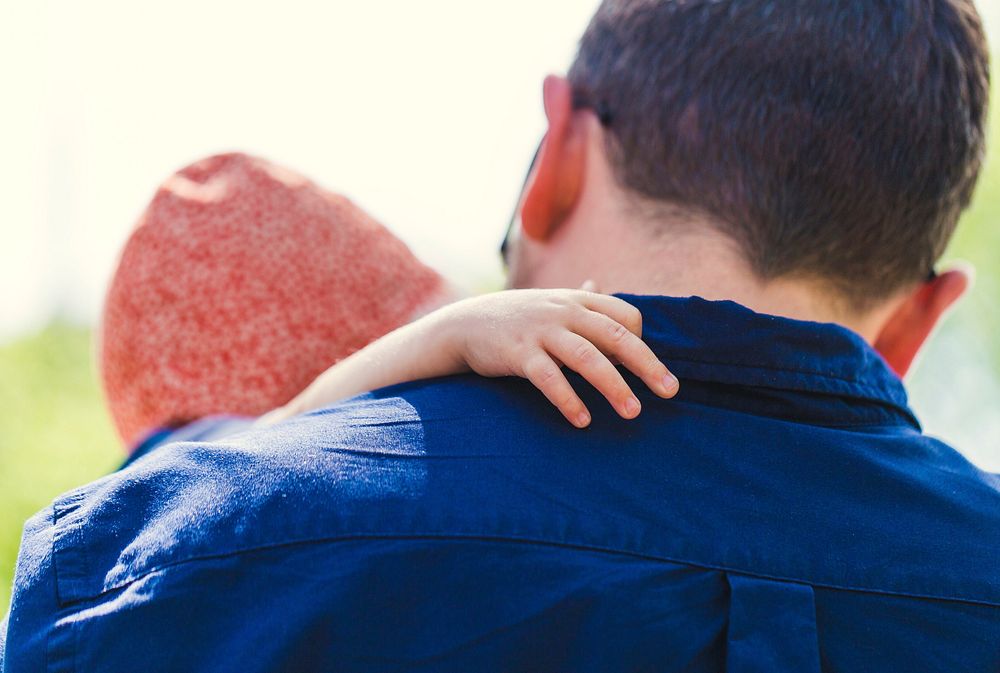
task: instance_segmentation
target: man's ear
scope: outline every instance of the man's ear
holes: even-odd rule
[[[551,237],[572,211],[583,187],[586,144],[582,126],[574,123],[573,94],[569,83],[564,77],[550,76],[545,79],[543,89],[544,108],[548,122],[548,129],[539,151],[534,171],[526,186],[521,211],[521,223],[525,235],[536,240],[546,240]]]
[[[971,284],[971,269],[951,269],[923,283],[908,296],[886,323],[875,342],[875,348],[899,376],[905,376],[921,348],[946,311],[964,294]]]

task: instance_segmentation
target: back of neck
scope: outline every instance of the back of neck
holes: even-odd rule
[[[601,237],[603,244],[590,245],[584,261],[579,267],[586,277],[580,280],[593,280],[601,292],[678,296],[698,296],[710,300],[732,300],[757,312],[801,320],[836,323],[853,330],[872,344],[887,316],[884,310],[857,315],[832,298],[820,283],[796,278],[760,279],[752,270],[737,243],[707,226],[687,226],[665,233],[644,231],[630,235],[618,228]]]

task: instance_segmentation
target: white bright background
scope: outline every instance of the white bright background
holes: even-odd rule
[[[501,276],[496,250],[531,153],[543,130],[540,90],[544,74],[564,71],[597,0],[421,0],[360,1],[286,0],[279,2],[220,0],[0,0],[0,319],[0,342],[39,327],[55,315],[93,323],[118,250],[157,185],[174,170],[208,154],[235,149],[257,154],[299,170],[322,185],[346,193],[409,243],[416,253],[470,291],[497,284]],[[987,352],[958,338],[938,339],[914,383],[914,403],[930,431],[945,436],[985,467],[1000,470],[1000,394],[995,377],[981,366]],[[989,25],[996,26],[997,0],[979,0]]]
[[[496,250],[528,161],[542,131],[541,82],[546,73],[564,71],[596,2],[510,0],[500,3],[439,0],[416,2],[227,1],[46,0],[16,3],[5,2],[0,37],[0,67],[7,71],[0,137],[0,288],[0,339],[40,325],[56,311],[74,318],[94,320],[119,247],[158,184],[173,171],[204,155],[238,148],[293,167],[325,186],[348,194],[407,241],[421,257],[470,290],[501,278]]]

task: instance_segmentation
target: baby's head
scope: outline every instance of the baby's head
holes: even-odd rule
[[[414,257],[401,241],[344,197],[326,191],[296,173],[241,153],[206,158],[177,172],[160,187],[127,242],[106,297],[99,349],[100,372],[113,420],[125,444],[131,448],[150,430],[184,423],[211,414],[257,415],[286,403],[329,366],[386,333],[447,301],[449,292],[441,277]]]

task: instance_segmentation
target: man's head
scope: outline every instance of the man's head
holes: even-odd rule
[[[985,38],[972,0],[605,0],[587,29],[567,79],[549,78],[545,94],[549,131],[522,201],[523,234],[512,248],[512,282],[517,285],[568,285],[602,272],[606,259],[635,273],[696,279],[690,293],[749,300],[761,294],[760,308],[773,308],[775,296],[787,297],[792,317],[834,317],[876,341],[901,311],[913,318],[912,299],[927,309],[906,334],[926,331],[966,285],[960,273],[928,279],[973,191],[983,154],[989,76]],[[658,289],[648,282],[644,287],[607,287],[630,291]],[[903,371],[909,363],[901,353],[893,364]],[[677,259],[670,251],[687,250],[689,259]],[[715,275],[702,293],[707,269]],[[732,289],[736,280],[755,288]]]

